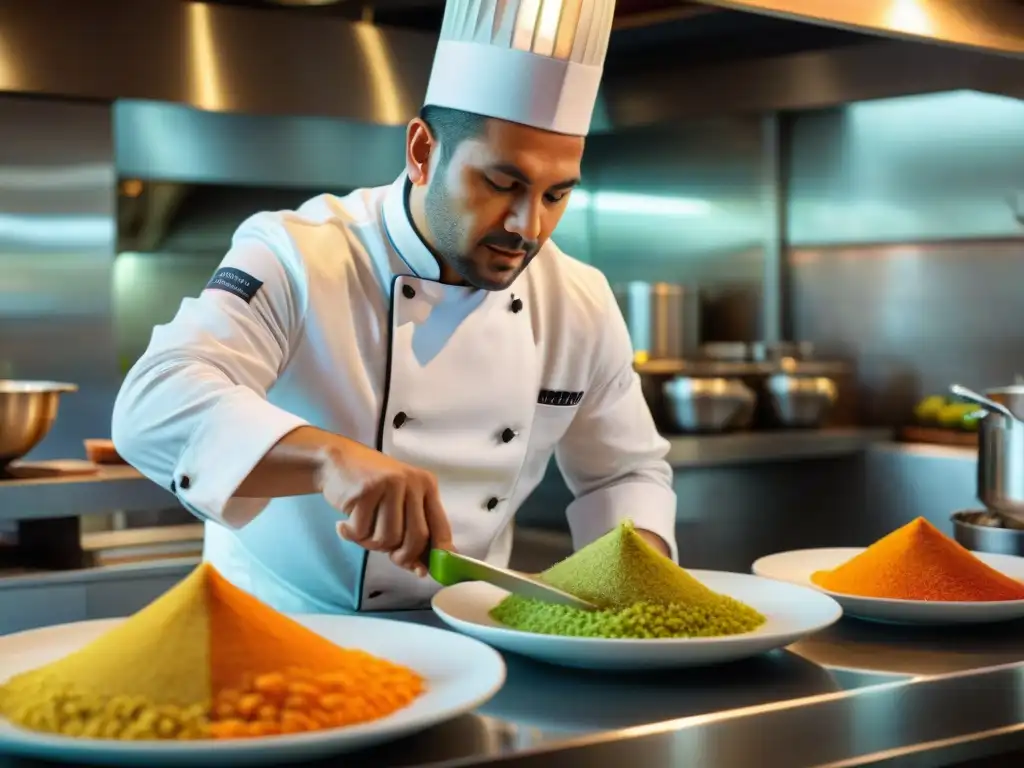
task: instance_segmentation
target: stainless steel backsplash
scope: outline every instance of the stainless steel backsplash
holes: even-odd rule
[[[1024,367],[1024,228],[1015,216],[1024,210],[1024,101],[971,92],[952,93],[853,104],[838,110],[797,115],[792,122],[789,189],[788,316],[792,336],[813,341],[823,353],[850,356],[857,364],[862,418],[869,423],[887,424],[904,422],[919,396],[945,391],[954,380],[978,388],[1010,382]]]
[[[55,379],[80,384],[80,392],[63,396],[58,418],[49,435],[32,454],[32,458],[84,457],[83,438],[109,436],[112,403],[120,382],[115,360],[111,316],[111,278],[114,253],[115,175],[109,106],[0,97],[0,378]]]
[[[761,121],[756,116],[694,120],[589,137],[585,157],[583,194],[574,193],[573,210],[560,225],[554,237],[565,250],[588,260],[603,271],[612,283],[636,280],[679,282],[699,286],[705,296],[703,331],[706,340],[733,339],[753,340],[759,338],[761,297],[764,269],[764,186],[772,182],[763,175]]]

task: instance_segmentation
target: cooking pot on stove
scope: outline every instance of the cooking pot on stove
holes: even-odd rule
[[[955,384],[950,387],[951,392],[980,406],[984,411],[984,416],[979,419],[979,444],[977,474],[977,496],[987,509],[1019,522],[1024,522],[1024,421],[1008,406],[996,400],[999,391],[993,391],[993,397],[987,397],[965,387]]]

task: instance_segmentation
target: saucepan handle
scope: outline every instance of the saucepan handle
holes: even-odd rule
[[[1007,407],[988,398],[970,389],[958,384],[954,384],[950,386],[950,390],[953,394],[970,401],[980,406],[987,411],[993,413],[997,413],[1012,421],[1016,420],[1014,415]]]

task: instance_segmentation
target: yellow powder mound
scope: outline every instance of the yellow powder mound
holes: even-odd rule
[[[524,631],[582,637],[628,638],[712,637],[750,632],[765,622],[765,617],[754,609],[728,596],[714,592],[652,547],[638,534],[631,522],[626,521],[617,528],[541,574],[541,580],[595,604],[602,610],[590,612],[511,595],[492,610],[492,617],[510,627]]]
[[[955,601],[974,602],[1016,600],[1024,599],[1024,584],[1008,577],[985,564],[957,542],[947,537],[923,518],[919,517],[881,539],[861,553],[833,570],[816,572],[810,577],[813,583],[831,592],[877,598],[928,601]]]
[[[18,675],[0,687],[0,714],[22,727],[72,736],[118,739],[187,739],[248,737],[331,728],[377,719],[411,703],[424,689],[423,681],[415,672],[360,651],[343,649],[274,610],[226,581],[213,567],[204,563],[173,589],[90,644],[49,665]]]

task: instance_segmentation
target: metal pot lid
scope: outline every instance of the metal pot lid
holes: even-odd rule
[[[990,388],[983,392],[986,396],[997,395],[1005,395],[1009,396],[1016,395],[1024,395],[1024,375],[1017,373],[1014,377],[1014,383],[1006,385]]]
[[[1024,384],[1012,384],[1014,385],[1009,385],[987,389],[982,392],[987,396],[1000,395],[1012,396],[1024,395]]]
[[[985,396],[994,401],[1004,406],[1019,420],[1024,421],[1024,383],[1020,383],[1018,376],[1018,382],[1014,384],[998,387],[991,388],[984,391]]]
[[[50,393],[75,392],[79,389],[76,384],[50,381],[18,380],[10,380],[0,379],[0,394]]]

